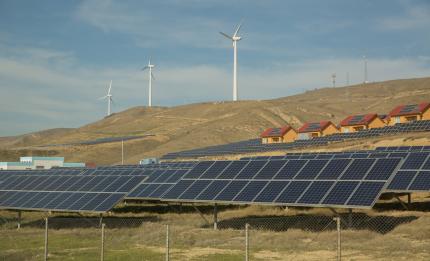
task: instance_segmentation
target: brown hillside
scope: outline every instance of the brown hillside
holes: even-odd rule
[[[298,128],[305,121],[331,120],[337,123],[349,114],[373,112],[384,114],[388,113],[394,106],[405,103],[415,103],[423,101],[430,101],[430,78],[397,80],[338,88],[325,88],[273,100],[206,103],[193,104],[168,108],[162,107],[138,107],[114,114],[99,121],[76,129],[56,129],[14,137],[0,138],[0,149],[14,151],[23,149],[36,150],[56,150],[58,154],[66,156],[66,160],[92,161],[105,164],[120,162],[120,143],[114,143],[86,146],[48,147],[44,148],[43,145],[69,143],[105,137],[147,134],[155,134],[151,137],[126,142],[126,157],[128,163],[135,163],[141,158],[148,156],[160,156],[168,152],[207,146],[252,138],[256,138],[263,129],[272,126],[279,126],[289,123]]]

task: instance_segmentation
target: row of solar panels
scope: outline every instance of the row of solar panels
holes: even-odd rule
[[[430,131],[430,121],[416,121],[416,122],[397,124],[393,126],[387,126],[382,128],[378,128],[351,133],[338,133],[322,137],[318,137],[308,140],[298,140],[289,143],[267,144],[262,144],[260,139],[255,139],[233,143],[197,149],[166,154],[161,158],[165,159],[186,158],[213,156],[218,155],[233,154],[254,153],[270,151],[294,149],[309,146],[315,146],[326,145],[330,142],[337,142],[352,139],[366,138],[399,133],[421,131]]]
[[[154,179],[150,177],[127,196],[130,198],[175,201],[196,201],[219,202],[282,204],[293,205],[351,207],[371,207],[382,192],[415,192],[430,191],[430,161],[429,152],[418,153],[414,152],[407,153],[403,152],[385,154],[385,158],[367,158],[293,159],[286,160],[278,159],[245,160],[233,161],[208,161],[200,162],[196,167],[185,173],[178,183],[165,182],[163,178]],[[289,194],[295,201],[285,199]],[[381,187],[372,193],[372,188]],[[360,204],[358,198],[362,198]],[[363,192],[369,190],[367,194]]]
[[[191,163],[194,167],[186,169],[181,168],[173,169],[165,168],[162,163],[156,168],[143,170],[136,165],[125,169],[88,169],[77,175],[60,175],[56,174],[46,175],[39,171],[34,174],[4,171],[0,172],[0,190],[0,208],[75,211],[107,211],[123,198],[170,201],[240,203],[310,206],[357,207],[371,208],[382,192],[401,192],[430,191],[430,152],[405,152],[405,150],[389,153],[385,151],[376,151],[358,152],[370,155],[375,154],[385,155],[384,158],[377,157],[357,158],[337,158],[333,156],[328,159],[271,159],[227,161],[205,161]],[[98,198],[90,206],[83,202],[64,209],[64,203],[79,196],[87,195],[81,199],[89,199],[91,195]],[[304,153],[295,156],[318,155],[341,155],[341,153]],[[41,195],[46,199],[39,202]],[[112,196],[121,193],[121,197]],[[114,198],[120,199],[113,203]],[[139,174],[128,175],[135,172]]]

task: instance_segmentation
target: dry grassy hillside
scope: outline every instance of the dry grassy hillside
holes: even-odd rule
[[[100,164],[118,163],[120,159],[120,143],[115,143],[85,146],[43,147],[44,145],[69,143],[105,137],[147,134],[156,134],[154,136],[126,142],[126,158],[128,163],[133,163],[146,156],[159,156],[168,152],[219,144],[257,137],[264,128],[281,125],[289,123],[298,128],[305,121],[331,120],[337,123],[349,114],[373,112],[384,114],[398,104],[430,101],[430,77],[419,79],[397,80],[338,88],[325,88],[274,100],[206,103],[193,104],[168,108],[158,107],[149,108],[145,107],[138,107],[114,114],[99,121],[76,129],[55,129],[14,137],[0,138],[0,148],[8,155],[16,155],[19,150],[26,149],[34,154],[42,153],[46,150],[55,150],[57,154],[66,156],[66,160],[81,161],[94,161]]]

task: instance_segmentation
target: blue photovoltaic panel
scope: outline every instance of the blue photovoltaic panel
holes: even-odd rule
[[[254,179],[272,179],[280,169],[284,166],[287,161],[288,160],[271,160],[264,166],[258,174],[254,176]]]
[[[206,172],[199,178],[203,179],[213,179],[217,177],[227,166],[231,164],[231,161],[216,161],[212,166],[208,168]]]
[[[249,162],[250,161],[233,161],[218,177],[218,179],[232,179],[236,176],[238,172],[244,168]]]
[[[269,182],[265,181],[250,181],[247,185],[233,200],[234,201],[247,202],[251,202],[258,194],[267,184]]]
[[[210,180],[197,180],[183,193],[182,192],[181,196],[178,198],[183,200],[188,199],[193,199],[197,197],[210,183]]]
[[[425,152],[419,153],[421,152],[417,152],[415,153],[410,153],[408,157],[405,160],[401,167],[401,169],[420,169],[423,164],[428,156],[429,154]]]
[[[398,171],[390,183],[387,187],[388,190],[399,190],[406,191],[417,173],[417,171]]]
[[[386,158],[388,159],[383,158],[385,159],[379,159],[374,165],[367,175],[365,179],[368,180],[388,180],[392,174],[394,172],[401,161],[401,159],[399,158]]]
[[[318,179],[338,179],[346,168],[350,162],[349,160],[341,159],[332,159],[326,166],[322,171],[317,178]]]
[[[374,163],[376,159],[355,159],[349,166],[344,173],[341,178],[343,180],[359,180],[363,179],[370,168]]]
[[[314,161],[309,161],[295,177],[295,179],[314,179],[324,167],[327,164],[328,160],[312,160]]]
[[[167,192],[164,194],[162,198],[165,199],[176,199],[193,183],[194,183],[194,180],[181,180],[176,184]]]
[[[260,161],[250,161],[248,165],[240,172],[238,174],[235,178],[236,179],[252,179],[260,170],[267,162],[268,161],[262,161],[258,160]]]
[[[204,162],[200,162],[185,175],[184,178],[198,178],[215,162],[213,161],[202,161]]]
[[[347,201],[351,196],[355,190],[359,183],[358,181],[341,181],[337,182],[329,193],[325,198],[322,204],[327,205],[345,205]]]
[[[287,186],[289,183],[289,181],[271,181],[261,192],[254,200],[254,202],[264,202],[268,203],[269,202],[273,202],[278,196]]]
[[[278,173],[275,177],[275,179],[293,179],[296,174],[304,167],[304,164],[308,161],[304,160],[289,160],[284,166]]]
[[[276,200],[277,203],[288,203],[292,204],[296,202],[311,183],[310,181],[292,181],[279,196]]]
[[[377,198],[385,184],[385,182],[362,182],[349,200],[347,204],[349,205],[356,206],[371,206],[372,204]]]
[[[215,200],[222,201],[229,201],[233,200],[238,193],[245,187],[248,182],[248,181],[237,180],[233,180],[225,189],[221,191],[215,199]]]
[[[319,204],[322,199],[324,196],[332,186],[335,183],[331,181],[316,181],[311,184],[311,185],[306,191],[303,195],[298,201],[298,203],[304,204],[308,204],[312,205]]]
[[[421,191],[430,191],[430,171],[420,171],[416,176],[414,180],[411,185],[410,184],[409,190],[414,191],[414,190]]]
[[[212,200],[231,182],[228,180],[213,180],[211,184],[205,189],[202,192],[196,199],[199,200]]]
[[[151,194],[150,193],[148,197],[152,199],[157,199],[161,197],[164,193],[172,187],[173,187],[173,184],[160,184]]]
[[[62,169],[54,169],[46,171],[30,171],[19,173],[4,179],[0,183],[0,191],[2,196],[0,200],[0,208],[9,209],[55,211],[69,212],[78,211],[103,212],[109,210],[131,190],[137,186],[147,177],[143,176],[129,176],[127,180],[121,180],[122,176],[104,176],[100,175],[96,176],[80,176],[72,171],[66,171]],[[73,173],[70,175],[65,175],[62,173]],[[111,196],[114,194],[118,194],[118,196]]]

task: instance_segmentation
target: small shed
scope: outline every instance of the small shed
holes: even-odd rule
[[[430,120],[430,103],[426,102],[422,102],[424,103],[417,104],[401,105],[396,107],[388,114],[387,121],[388,125],[393,125],[397,123],[405,123],[413,121],[424,120]]]
[[[260,136],[263,144],[278,143],[284,143],[293,142],[297,137],[297,133],[295,129],[288,125],[283,127],[277,128],[269,128],[264,131]]]
[[[358,131],[384,127],[385,125],[384,121],[375,113],[369,113],[371,114],[357,115],[353,115],[349,116],[343,120],[342,120],[340,124],[341,132],[343,133],[356,132]]]
[[[309,122],[304,124],[298,131],[299,135],[299,139],[307,139],[316,137],[320,137],[329,135],[340,132],[339,131],[339,129],[330,121],[322,121],[318,122]]]

